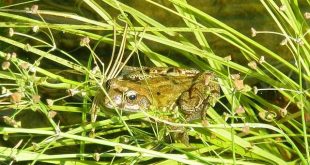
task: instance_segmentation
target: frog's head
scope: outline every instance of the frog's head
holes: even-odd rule
[[[138,111],[142,109],[147,109],[151,104],[151,103],[147,96],[143,95],[141,91],[141,87],[139,88],[132,87],[128,82],[124,82],[121,80],[114,80],[116,79],[107,82],[107,90],[108,96],[105,97],[104,104],[107,108],[116,108],[116,107],[122,110],[130,112],[134,112]]]

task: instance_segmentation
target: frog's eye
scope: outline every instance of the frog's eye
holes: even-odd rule
[[[125,93],[125,94],[128,99],[132,101],[135,100],[136,100],[137,96],[137,92],[132,90],[130,90]]]

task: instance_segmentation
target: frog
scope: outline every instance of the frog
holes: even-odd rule
[[[209,71],[199,71],[195,69],[186,69],[175,67],[156,67],[154,68],[146,67],[133,69],[120,76],[111,79],[107,81],[106,86],[108,96],[105,97],[104,102],[104,106],[111,109],[117,108],[125,112],[133,112],[146,111],[152,108],[154,108],[160,111],[164,109],[173,110],[178,109],[187,123],[188,122],[198,119],[204,120],[206,116],[206,112],[209,107],[214,106],[220,95],[220,87],[217,81],[217,78],[213,72]]]

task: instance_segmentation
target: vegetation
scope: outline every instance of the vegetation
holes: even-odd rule
[[[1,93],[0,98],[0,133],[3,137],[0,141],[0,160],[11,164],[17,162],[43,162],[51,164],[87,164],[92,163],[107,164],[128,162],[142,164],[150,163],[157,164],[175,164],[179,163],[190,164],[305,164],[310,163],[309,147],[310,95],[310,63],[309,24],[310,13],[301,11],[297,1],[284,0],[278,1],[260,1],[278,28],[267,31],[251,28],[252,36],[247,36],[191,5],[184,0],[170,0],[169,5],[164,5],[152,0],[145,0],[148,7],[162,10],[183,21],[182,26],[166,26],[135,8],[116,0],[75,1],[80,10],[68,12],[44,9],[37,0],[32,1],[8,5],[0,4],[0,60],[2,67],[0,74]],[[151,66],[172,66],[185,67],[189,65],[202,70],[212,70],[217,74],[222,91],[222,95],[216,106],[208,110],[208,122],[184,124],[189,130],[190,141],[188,145],[167,140],[154,124],[142,122],[146,113],[139,113],[110,117],[103,107],[98,114],[98,118],[94,123],[90,122],[90,110],[92,106],[92,100],[98,90],[105,92],[104,82],[118,75],[122,66],[120,61],[126,62],[130,60]],[[207,39],[206,35],[211,35],[237,49],[239,58],[245,61],[245,65],[236,61],[229,56],[223,57],[216,54]],[[282,38],[281,48],[288,50],[285,58],[274,49],[267,48],[256,41],[257,36],[266,34]],[[73,38],[75,43],[81,44],[78,50],[67,50],[60,45],[66,43],[66,37]],[[171,50],[172,55],[168,56],[152,47],[159,45],[166,50]],[[93,137],[88,134],[95,128],[97,133]],[[277,97],[272,99],[268,95],[275,93]],[[103,60],[103,54],[110,57]],[[303,4],[310,5],[309,0]]]

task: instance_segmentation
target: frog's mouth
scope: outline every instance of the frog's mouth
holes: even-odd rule
[[[113,103],[112,104],[111,100],[106,100],[105,105],[105,107],[112,109],[118,108],[123,111],[130,112],[138,112],[142,110],[146,109],[150,106],[150,102],[147,98],[141,97],[138,98],[140,99],[130,100],[119,95],[117,96],[116,96],[112,99]]]
[[[122,107],[120,108],[124,111],[131,112],[137,112],[141,110],[140,106],[138,105],[129,105],[127,104]]]
[[[125,103],[118,104],[115,102],[114,101],[114,105],[109,102],[110,103],[105,104],[105,108],[106,107],[110,109],[113,109],[118,108],[123,111],[130,112],[137,112],[141,110],[140,106],[139,105],[131,104],[133,105],[127,104],[123,104]]]

